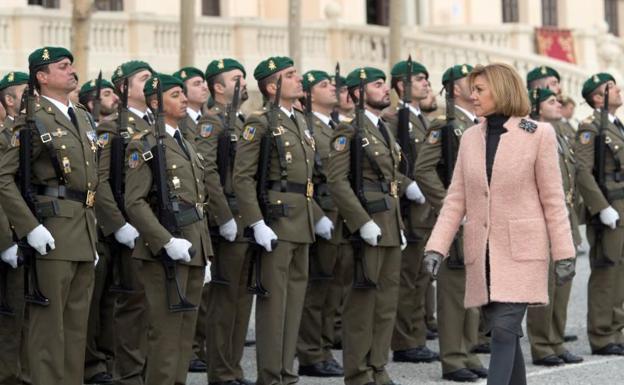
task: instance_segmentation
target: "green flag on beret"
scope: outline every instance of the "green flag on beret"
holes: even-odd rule
[[[594,91],[601,85],[609,81],[615,82],[615,78],[611,74],[607,73],[598,73],[593,75],[588,79],[584,83],[582,89],[582,95],[584,99],[587,99],[593,91]]]
[[[246,72],[242,64],[235,59],[227,58],[221,58],[223,59],[214,60],[209,63],[206,69],[205,78],[208,79],[221,73],[228,72],[233,70],[238,69],[243,72],[243,77],[246,77]]]
[[[391,71],[391,77],[401,77],[407,75],[408,69],[408,64],[407,60],[398,62],[394,65]],[[429,74],[427,70],[424,65],[415,61],[412,61],[412,76],[417,74],[422,73],[428,78]]]
[[[548,77],[553,76],[560,80],[560,76],[558,72],[554,69],[548,66],[541,66],[535,68],[527,73],[527,87],[529,87],[530,83],[536,80]]]
[[[448,68],[444,73],[442,77],[442,85],[445,86],[449,82],[451,78],[451,73],[454,80],[457,80],[468,76],[473,69],[473,66],[466,64],[462,64],[460,65],[456,65]]]
[[[362,67],[354,70],[349,73],[346,79],[346,84],[348,88],[358,87],[360,83],[360,79],[363,79],[365,84],[381,79],[386,80],[385,74],[382,70],[372,67]]]
[[[552,96],[557,96],[553,91],[547,88],[536,88],[534,89],[529,91],[529,98],[531,102],[532,105],[535,105],[544,101],[548,99]]]
[[[72,53],[64,47],[44,47],[37,49],[30,54],[28,58],[29,64],[29,69],[33,69],[41,66],[53,63],[60,61],[65,58],[69,58],[69,59],[72,64],[74,59]]]
[[[254,71],[254,78],[259,81],[272,75],[286,68],[291,67],[295,64],[291,58],[287,57],[273,56],[275,57],[270,57],[260,62],[256,67]]]
[[[87,93],[95,91],[97,88],[97,79],[92,79],[81,86],[79,93],[79,95],[83,95]],[[101,79],[101,89],[110,88],[110,89],[114,89],[114,87],[112,83],[105,79]]]
[[[10,72],[4,76],[0,81],[0,90],[10,87],[23,84],[27,84],[29,80],[29,74],[22,72]]]
[[[185,81],[198,76],[205,80],[204,74],[200,69],[193,67],[185,67],[176,72],[172,75],[175,77],[184,82]]]
[[[143,70],[147,70],[154,74],[155,72],[147,62],[136,60],[128,61],[117,67],[112,76],[111,80],[113,83],[117,83],[117,81],[122,80],[133,75],[138,72]]]
[[[170,75],[164,74],[155,74],[145,83],[144,88],[144,95],[147,97],[156,94],[158,91],[158,83],[160,82],[163,93],[177,86],[184,88],[184,83],[176,77]]]
[[[308,91],[312,87],[318,83],[324,80],[331,80],[330,76],[327,72],[318,70],[311,70],[305,73],[304,72],[302,83],[304,91]]]

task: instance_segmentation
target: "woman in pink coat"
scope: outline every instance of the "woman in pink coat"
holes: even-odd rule
[[[466,277],[465,307],[482,307],[487,330],[491,335],[491,356],[488,385],[526,384],[525,368],[519,341],[522,334],[521,323],[528,305],[548,304],[548,281],[549,257],[555,261],[555,268],[559,283],[571,279],[574,274],[573,259],[576,253],[572,239],[558,162],[556,133],[549,123],[539,123],[525,118],[530,109],[528,97],[521,78],[513,68],[505,64],[496,63],[485,66],[477,66],[469,76],[475,112],[484,119],[463,134],[452,181],[441,212],[426,247],[424,266],[435,277],[439,265],[447,253],[459,226],[463,224]]]

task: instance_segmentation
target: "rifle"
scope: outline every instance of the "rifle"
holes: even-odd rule
[[[158,79],[157,97],[158,101],[158,106],[155,126],[157,141],[156,145],[152,147],[151,151],[153,155],[151,163],[155,189],[155,198],[157,206],[157,213],[159,221],[168,232],[174,236],[179,235],[180,230],[176,220],[176,213],[180,212],[180,208],[178,200],[170,191],[167,180],[166,163],[166,147],[164,140],[166,134],[163,109],[162,86],[160,79]],[[189,302],[182,293],[177,276],[176,261],[170,258],[164,248],[159,251],[159,257],[164,267],[166,280],[165,285],[167,296],[168,307],[170,312],[179,312],[196,310],[197,306]],[[171,290],[174,284],[179,302],[176,304],[172,304],[170,296]],[[196,251],[192,248],[189,248],[189,253],[192,258]]]
[[[20,192],[23,199],[40,224],[43,220],[42,210],[57,212],[59,210],[57,201],[52,201],[40,204],[36,198],[35,191],[32,184],[32,168],[33,136],[37,130],[36,125],[41,124],[35,120],[35,104],[36,102],[34,73],[31,71],[27,93],[26,118],[26,125],[20,129],[19,165],[18,174]],[[48,306],[50,302],[48,298],[41,292],[39,285],[37,269],[37,251],[29,245],[25,237],[16,242],[20,251],[24,259],[24,293],[26,302],[32,304],[42,306]],[[50,251],[49,245],[45,247]],[[32,284],[32,291],[29,289]]]
[[[267,225],[269,225],[274,218],[288,216],[287,206],[283,204],[275,205],[271,204],[269,199],[268,188],[270,167],[271,145],[270,133],[263,135],[261,140],[257,174],[256,176],[257,184],[257,197],[260,210]],[[254,238],[252,228],[246,228],[247,235],[251,240],[252,255],[247,280],[247,288],[250,293],[263,297],[268,297],[270,293],[266,289],[263,285],[261,272],[262,268],[262,255],[265,248],[253,241]],[[275,98],[270,105],[270,109],[268,113],[268,122],[269,130],[277,130],[279,126],[279,117],[282,77],[280,76],[277,81]],[[277,240],[271,240],[271,249],[274,250],[278,245]],[[255,270],[255,284],[251,284],[252,275]]]
[[[340,120],[339,115],[340,95],[342,84],[340,76],[340,65],[338,61],[336,64],[334,77],[336,100],[336,107],[332,110],[331,115],[332,120],[338,124]]]
[[[240,93],[240,77],[235,82],[234,94],[231,102],[226,109],[226,115],[224,121],[225,125],[224,129],[220,134],[217,140],[217,169],[219,174],[221,186],[223,186],[224,193],[229,203],[234,198],[225,192],[225,188],[233,159],[235,155],[235,146],[232,145],[232,138],[235,127],[239,105]],[[219,257],[216,257],[214,262],[215,266],[215,275],[211,278],[211,283],[225,285],[229,285],[230,281],[225,278],[222,271]],[[211,238],[215,244],[221,241],[219,234],[218,229],[211,228]]]
[[[109,182],[113,196],[118,208],[126,218],[124,196],[125,174],[125,152],[130,136],[127,130],[128,120],[128,78],[125,78],[120,93],[120,101],[118,105],[117,125],[119,133],[111,138]],[[125,271],[120,251],[127,246],[118,243],[112,235],[108,240],[108,243],[111,248],[111,266],[113,281],[109,288],[109,292],[124,293],[132,293],[133,289],[129,283],[125,279],[130,273]]]
[[[365,87],[364,80],[366,76],[364,70],[360,69],[359,96],[355,115],[354,134],[351,140],[350,147],[350,181],[351,187],[360,202],[365,209],[368,207],[368,201],[364,193],[363,182],[363,168],[364,151],[362,146],[364,138],[362,134],[364,127],[364,101]],[[354,275],[353,288],[360,289],[369,289],[378,287],[368,276],[364,254],[364,241],[358,232],[351,235],[350,240],[352,245],[354,257]]]
[[[96,81],[96,87],[94,96],[93,109],[92,114],[94,119],[96,123],[99,123],[100,116],[101,102],[101,95],[100,97],[102,82],[102,71],[100,70],[98,77]]]
[[[609,114],[608,110],[609,104],[609,93],[610,85],[606,84],[604,95],[604,103],[600,113],[600,126],[595,141],[594,166],[593,173],[597,183],[604,196],[608,198],[608,192],[606,184],[606,170],[605,172],[607,147],[606,138],[606,133],[609,123]],[[601,268],[614,266],[614,262],[604,256],[604,248],[601,241],[603,237],[606,226],[600,221],[599,215],[595,215],[592,221],[596,232],[596,244],[601,246],[596,253],[597,257],[591,262],[592,266]]]

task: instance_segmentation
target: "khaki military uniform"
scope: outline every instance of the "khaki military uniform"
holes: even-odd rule
[[[624,133],[610,121],[605,131],[607,147],[605,166],[607,196],[601,191],[592,173],[594,165],[594,143],[600,127],[600,113],[597,109],[593,115],[582,122],[579,128],[574,150],[577,157],[577,187],[584,200],[588,212],[587,223],[587,236],[590,246],[590,259],[591,273],[588,286],[588,333],[590,345],[593,351],[600,349],[611,343],[624,343],[621,331],[624,327],[624,310],[622,306],[624,298],[624,219],[624,180],[621,176],[624,159]],[[601,225],[598,216],[600,211],[610,205],[617,211],[621,218],[615,231]],[[600,227],[603,229],[600,240],[598,236]]]
[[[0,268],[7,274],[0,279],[0,285],[6,285],[7,290],[5,300],[14,312],[14,316],[0,315],[0,337],[2,349],[0,349],[0,383],[10,385],[21,385],[20,374],[20,345],[22,341],[22,328],[24,321],[23,270],[20,266],[15,270],[3,262],[0,262]],[[0,208],[0,252],[13,246],[12,229],[4,212]],[[7,116],[4,123],[0,123],[0,154],[2,154],[9,148],[12,135],[13,120]],[[3,278],[7,281],[2,282]]]
[[[35,132],[33,136],[33,155],[32,160],[33,182],[37,187],[37,200],[42,204],[52,201],[57,201],[58,210],[46,210],[42,223],[50,232],[55,240],[56,248],[43,256],[36,256],[40,289],[50,300],[49,306],[29,306],[28,356],[32,380],[34,384],[77,384],[82,382],[85,352],[85,339],[90,299],[93,286],[97,237],[94,211],[92,207],[93,195],[98,183],[95,134],[87,113],[82,106],[76,106],[77,127],[55,106],[42,96],[35,110],[35,117],[49,134],[42,138]],[[14,179],[19,167],[19,141],[24,140],[15,133],[11,140],[12,147],[8,149],[0,162],[0,199],[4,210],[18,237],[22,238],[40,224],[21,197]],[[60,199],[58,193],[59,181],[47,151],[56,151],[66,187],[74,193],[72,198]],[[52,147],[45,148],[44,140]],[[16,129],[22,126],[19,122]]]
[[[311,365],[333,359],[331,351],[334,341],[334,332],[335,316],[342,296],[334,290],[334,282],[338,282],[342,288],[344,272],[339,259],[344,258],[346,254],[350,254],[350,245],[343,231],[343,220],[339,217],[338,210],[329,192],[326,175],[333,132],[333,128],[326,124],[314,114],[310,119],[313,125],[313,134],[320,160],[320,164],[315,175],[316,200],[326,215],[334,224],[334,229],[330,240],[319,238],[311,248],[310,253],[309,279],[297,346],[297,355],[300,365]]]
[[[409,217],[403,218],[406,228],[406,236],[408,240],[408,246],[402,253],[404,257],[401,263],[401,279],[398,311],[392,339],[392,351],[402,351],[426,345],[425,298],[430,279],[429,275],[422,271],[421,266],[426,242],[435,223],[436,217],[433,209],[428,201],[423,204],[409,203]],[[429,123],[422,113],[420,118],[410,111],[410,140],[414,141],[416,149],[416,160],[426,139]],[[398,127],[398,116],[389,121],[389,127],[396,138]]]
[[[111,279],[128,291],[115,293],[115,299],[113,315],[114,339],[114,368],[113,373],[118,385],[144,385],[143,375],[147,352],[147,325],[145,295],[144,288],[138,277],[138,272],[131,258],[132,250],[116,242],[114,238],[114,232],[123,226],[127,220],[114,198],[110,183],[111,149],[112,140],[120,135],[116,115],[109,120],[102,121],[98,127],[98,144],[100,148],[98,201],[95,207],[98,219],[98,226],[103,238],[100,247],[110,267],[115,266]],[[140,116],[128,110],[128,125],[123,129],[131,135],[151,129],[148,123]],[[124,153],[125,164],[127,172],[127,158]],[[126,143],[130,138],[125,138]]]
[[[465,272],[463,262],[461,233],[451,250],[449,257],[442,264],[439,271],[437,283],[437,293],[438,327],[440,347],[440,357],[443,373],[448,374],[463,368],[474,369],[483,367],[480,360],[471,350],[477,343],[478,338],[479,310],[474,308],[466,309],[463,304],[465,291]],[[445,173],[448,167],[454,167],[454,165],[447,165],[442,153],[442,130],[446,123],[446,118],[442,116],[433,121],[427,139],[420,149],[416,163],[414,173],[417,181],[427,200],[437,212],[441,209],[446,192],[439,172]],[[449,138],[457,152],[463,131],[475,124],[461,109],[455,108],[455,114],[454,129]]]
[[[256,348],[258,371],[257,385],[293,383],[297,380],[293,365],[308,276],[308,247],[315,240],[314,225],[324,214],[312,197],[310,186],[312,182],[315,146],[313,138],[307,129],[304,117],[298,110],[293,113],[296,123],[282,109],[278,113],[279,126],[275,128],[269,127],[266,112],[255,113],[248,118],[238,146],[233,176],[234,188],[242,218],[242,226],[249,226],[263,219],[277,235],[279,246],[271,252],[261,251],[263,285],[270,293],[268,297],[256,297]],[[256,194],[256,182],[254,178],[257,172],[261,138],[267,134],[272,142],[269,172],[268,198],[271,204],[283,204],[288,206],[288,216],[271,219],[262,217]],[[287,188],[285,192],[281,191],[279,156],[275,146],[277,140],[283,144]]]
[[[191,303],[199,304],[207,258],[213,254],[205,215],[187,222],[179,228],[179,234],[171,234],[159,221],[150,205],[154,178],[149,164],[145,159],[157,141],[150,129],[135,135],[127,148],[127,163],[125,201],[126,212],[130,222],[141,234],[132,253],[139,279],[144,286],[147,305],[148,322],[150,327],[145,373],[145,384],[185,384],[189,362],[192,352],[192,343],[198,311],[170,312],[168,308],[168,295],[172,304],[177,303],[177,296],[172,286],[167,293],[165,273],[158,256],[166,243],[174,236],[188,240],[196,251],[189,263],[177,263],[177,276],[182,292]],[[202,210],[206,195],[204,185],[204,167],[190,142],[184,141],[189,157],[171,135],[165,134],[167,185],[179,203],[181,216],[192,210]]]
[[[210,177],[206,178],[206,187],[212,191],[208,207],[209,215],[209,222],[216,250],[211,267],[212,282],[206,286],[205,296],[202,302],[206,309],[202,326],[198,320],[196,336],[201,333],[206,336],[206,356],[208,367],[208,382],[222,382],[244,378],[241,363],[253,298],[247,291],[247,274],[250,263],[250,251],[248,240],[243,237],[243,224],[233,187],[233,176],[234,158],[230,157],[230,164],[222,187],[217,165],[218,146],[219,138],[223,135],[230,140],[231,151],[235,151],[237,143],[243,129],[243,121],[237,117],[234,126],[226,131],[224,106],[216,103],[198,123],[196,142],[197,151],[204,157],[206,172]],[[238,232],[235,242],[230,242],[220,237],[218,227],[232,219],[236,220]],[[215,282],[220,276],[230,282],[226,284]]]
[[[345,373],[345,384],[350,385],[361,385],[373,382],[380,384],[390,383],[391,379],[385,369],[387,363],[391,337],[396,314],[399,292],[399,280],[401,260],[400,246],[401,242],[400,231],[403,225],[401,218],[398,195],[403,193],[405,188],[411,181],[406,177],[399,173],[400,150],[391,132],[388,132],[388,143],[379,129],[370,119],[364,117],[363,129],[361,130],[363,150],[376,160],[389,186],[383,186],[379,176],[365,155],[362,167],[364,191],[369,202],[385,199],[389,209],[377,213],[369,214],[362,205],[352,189],[349,181],[351,140],[355,129],[349,124],[340,124],[333,135],[328,168],[328,181],[331,193],[348,230],[354,234],[368,221],[373,220],[381,229],[382,237],[377,248],[364,243],[362,251],[368,277],[377,285],[375,289],[360,289],[350,288],[345,301],[343,313],[343,361]],[[353,272],[354,261],[352,257],[350,267]]]
[[[189,142],[194,145],[195,143],[195,139],[197,135],[197,128],[198,122],[196,121],[187,113],[184,119],[179,122],[179,128],[184,138]]]

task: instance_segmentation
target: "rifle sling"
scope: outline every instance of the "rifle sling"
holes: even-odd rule
[[[49,132],[43,124],[39,120],[35,118],[34,121],[38,134],[48,153],[50,160],[58,181],[59,185],[66,185],[66,180],[64,174],[60,166],[59,160],[58,160],[56,148],[54,146],[51,134]]]
[[[287,192],[288,188],[288,180],[287,163],[284,144],[282,139],[283,129],[284,128],[278,127],[271,133],[274,139],[275,147],[277,151],[279,167],[280,167],[280,174],[281,192]]]

